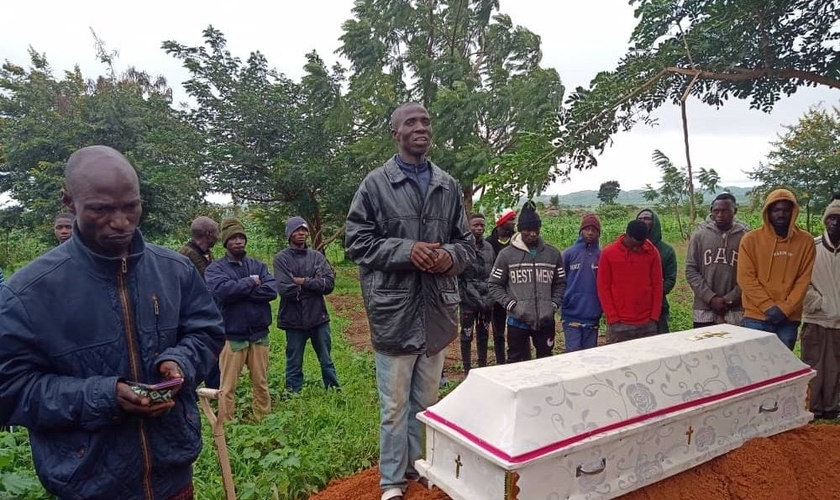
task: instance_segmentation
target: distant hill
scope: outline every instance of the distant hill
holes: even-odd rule
[[[559,202],[561,207],[571,208],[584,207],[597,207],[600,203],[597,190],[585,190],[571,193],[564,195],[559,195]],[[644,199],[642,190],[637,189],[626,191],[622,190],[619,195],[615,203],[623,205],[631,205],[643,207],[651,204]],[[752,187],[746,187],[728,186],[720,189],[717,193],[728,191],[732,193],[738,201],[739,205],[746,205],[750,202],[747,193]],[[545,194],[536,197],[536,200],[548,204],[552,194]],[[715,194],[704,193],[704,199],[708,201],[714,198]]]

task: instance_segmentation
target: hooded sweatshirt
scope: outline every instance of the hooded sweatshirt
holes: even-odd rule
[[[815,239],[816,251],[816,258],[810,284],[804,300],[804,307],[803,322],[818,324],[825,328],[840,329],[840,246],[833,245],[827,231],[822,236]],[[829,215],[840,215],[840,200],[834,200],[826,209],[823,219],[824,225]]]
[[[564,269],[566,276],[567,282],[562,305],[562,321],[597,325],[602,314],[602,310],[597,291],[597,277],[598,267],[601,251],[597,240],[588,246],[580,235],[574,245],[563,252]]]
[[[742,238],[739,249],[739,260],[737,272],[737,281],[742,291],[742,300],[745,312],[745,317],[762,321],[766,320],[766,311],[777,305],[789,320],[797,321],[801,319],[804,298],[810,282],[815,258],[815,248],[813,236],[796,226],[795,222],[800,210],[793,194],[785,189],[777,189],[769,194],[763,206],[763,224],[759,229],[749,232]],[[781,237],[776,234],[769,218],[769,209],[772,204],[785,199],[794,203],[787,237]]]
[[[677,268],[677,261],[675,252],[672,246],[662,240],[662,233],[661,222],[657,214],[652,209],[642,209],[637,216],[644,212],[649,212],[652,217],[652,225],[650,234],[648,238],[654,245],[658,251],[661,259],[662,272],[663,278],[663,297],[661,314],[665,315],[669,314],[670,308],[667,300],[667,296],[672,290],[676,284]]]
[[[733,303],[731,310],[742,310],[741,297],[741,290],[737,283],[738,249],[742,238],[750,230],[744,222],[734,220],[731,228],[726,231],[720,230],[712,219],[708,219],[700,223],[690,239],[685,266],[686,278],[694,293],[693,310],[698,311],[711,311],[710,301],[717,295]]]
[[[622,233],[616,241],[602,249],[597,278],[598,295],[608,324],[619,322],[631,325],[642,325],[652,320],[657,322],[661,313],[663,294],[662,268],[659,254],[656,248],[650,240],[646,240],[639,251],[631,251],[622,243],[625,237]]]

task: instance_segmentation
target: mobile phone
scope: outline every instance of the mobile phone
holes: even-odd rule
[[[148,397],[153,404],[171,401],[172,397],[172,391],[182,385],[184,380],[183,378],[176,378],[164,381],[157,384],[146,384],[138,382],[128,381],[126,382],[133,391],[138,395],[142,397]]]

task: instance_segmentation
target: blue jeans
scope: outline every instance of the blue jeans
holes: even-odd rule
[[[413,463],[422,456],[423,442],[423,426],[415,415],[437,402],[439,383],[444,363],[445,349],[429,358],[424,354],[395,356],[375,352],[376,379],[380,405],[380,449],[379,468],[381,476],[380,486],[384,490],[398,488],[405,491],[407,484],[406,477],[418,475]]]
[[[787,321],[775,325],[768,322],[744,317],[741,326],[752,329],[775,333],[784,344],[793,352],[796,343],[798,330],[800,323],[799,321]]]
[[[331,358],[331,339],[329,323],[325,323],[314,328],[306,330],[286,329],[286,366],[285,370],[286,382],[286,389],[298,393],[303,387],[303,358],[307,340],[311,339],[312,345],[319,360],[323,382],[326,388],[338,388],[339,384],[333,362]]]
[[[565,352],[571,352],[579,350],[593,348],[597,346],[597,341],[599,326],[597,321],[587,324],[576,322],[572,322],[562,321],[565,347]]]

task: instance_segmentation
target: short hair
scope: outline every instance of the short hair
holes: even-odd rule
[[[68,220],[72,222],[75,220],[75,215],[69,212],[61,212],[56,215],[53,221],[54,225],[58,220]]]
[[[737,208],[737,202],[735,197],[731,193],[725,192],[718,195],[713,199],[712,204],[717,201],[722,201],[727,200],[731,201]]]
[[[391,113],[390,120],[390,126],[392,131],[396,131],[399,125],[396,120],[399,114],[403,111],[407,109],[416,107],[424,109],[426,108],[419,103],[415,102],[407,102],[400,105]]]
[[[212,230],[219,231],[219,224],[211,218],[204,216],[200,216],[192,221],[190,229],[191,229],[191,234],[193,238],[199,238],[204,236],[208,232]]]
[[[485,219],[485,216],[481,213],[472,213],[469,217],[468,221],[469,220],[476,219],[476,218]]]
[[[643,241],[647,239],[648,231],[647,224],[643,221],[638,219],[634,219],[629,222],[626,229],[626,236],[632,237],[634,239],[639,241]]]

